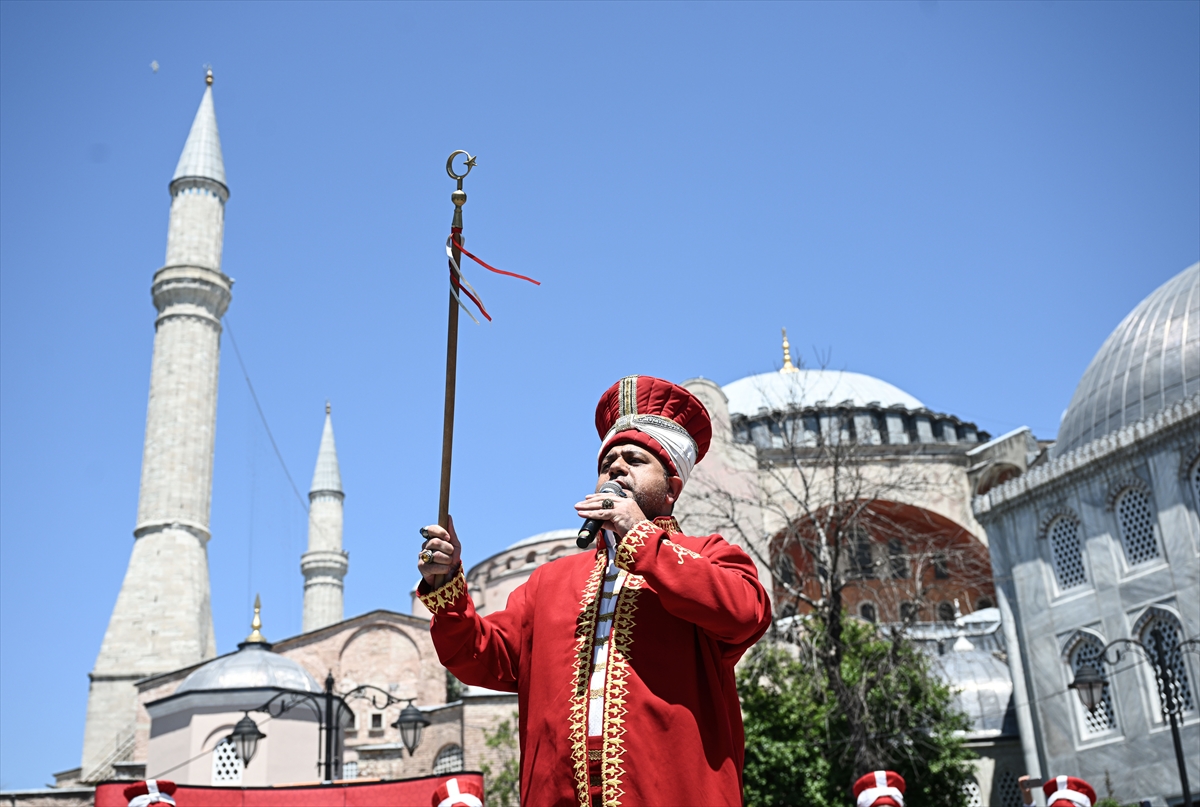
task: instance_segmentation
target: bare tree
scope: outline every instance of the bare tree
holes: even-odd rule
[[[848,724],[854,769],[864,772],[881,768],[913,743],[897,742],[897,727],[915,725],[903,701],[882,706],[871,696],[904,659],[913,659],[905,644],[907,631],[917,620],[953,617],[943,600],[940,615],[931,595],[953,593],[973,598],[991,593],[990,566],[985,548],[967,531],[929,506],[961,482],[962,470],[914,445],[888,439],[886,411],[883,407],[804,405],[803,373],[796,373],[786,400],[752,418],[734,417],[731,432],[714,434],[715,461],[698,476],[684,507],[686,530],[719,532],[748,550],[761,568],[773,573],[776,618],[774,639],[795,645],[800,655],[820,668]],[[890,652],[855,661],[863,667],[849,677],[845,670],[847,617],[879,623],[878,633],[892,643]]]

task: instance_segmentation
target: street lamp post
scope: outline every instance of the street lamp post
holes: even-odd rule
[[[420,744],[422,731],[431,721],[412,703],[416,698],[400,699],[373,685],[361,685],[340,695],[334,691],[334,679],[330,671],[324,682],[324,690],[321,694],[291,690],[280,692],[261,706],[249,711],[262,712],[276,718],[302,704],[310,708],[317,715],[322,742],[322,758],[320,764],[323,774],[323,782],[327,784],[333,781],[335,764],[335,732],[340,725],[340,717],[348,699],[365,699],[378,709],[405,702],[406,706],[391,726],[399,729],[402,741],[411,758]],[[256,751],[258,741],[266,737],[247,711],[228,738],[235,746],[244,766],[248,766]]]
[[[1140,651],[1140,655],[1149,662],[1154,672],[1163,712],[1169,721],[1185,807],[1193,807],[1178,722],[1182,712],[1182,705],[1179,694],[1179,682],[1169,658],[1164,634],[1161,625],[1155,624],[1149,632],[1151,647],[1135,639],[1118,639],[1104,646],[1100,659],[1111,665],[1117,664],[1125,653],[1135,648]],[[1094,713],[1102,701],[1105,681],[1099,670],[1091,665],[1082,665],[1069,687],[1075,690],[1085,708]],[[1188,639],[1178,644],[1175,651],[1181,654],[1186,649],[1194,651],[1200,650],[1200,639]]]

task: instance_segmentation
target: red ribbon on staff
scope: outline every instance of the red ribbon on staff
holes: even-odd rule
[[[526,276],[498,269],[488,264],[465,249],[458,238],[457,228],[452,228],[452,234],[448,240],[447,251],[450,260],[451,282],[456,292],[462,291],[477,307],[480,313],[490,322],[492,319],[474,289],[465,279],[462,274],[461,269],[454,260],[451,245],[480,265],[492,272],[528,281],[536,285],[540,285],[539,281]],[[459,303],[474,321],[474,318],[459,297]]]

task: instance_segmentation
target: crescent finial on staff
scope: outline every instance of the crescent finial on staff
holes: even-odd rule
[[[470,173],[471,169],[477,165],[477,157],[470,155],[466,150],[455,150],[449,157],[447,161],[446,168],[448,174],[451,178],[460,182]],[[454,160],[459,155],[466,155],[465,169],[464,173],[460,174],[455,173],[453,164]]]

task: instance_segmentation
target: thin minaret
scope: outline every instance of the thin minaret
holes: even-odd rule
[[[171,204],[165,265],[153,276],[151,295],[157,310],[138,512],[130,561],[91,678],[80,776],[89,781],[111,775],[112,763],[123,761],[132,751],[137,702],[134,681],[150,675],[182,668],[215,656],[207,555],[216,415],[221,318],[230,302],[232,280],[221,272],[224,207],[229,196],[213,102],[211,71],[207,72],[205,91],[169,187]]]
[[[326,416],[310,493],[308,551],[301,556],[301,570],[304,577],[303,632],[309,632],[343,620],[343,581],[348,569],[348,554],[342,550],[344,498],[331,418],[331,406],[326,402]]]

